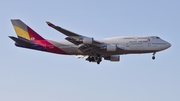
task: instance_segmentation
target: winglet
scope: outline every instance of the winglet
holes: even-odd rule
[[[55,25],[48,21],[45,22],[49,25],[47,26],[54,27]]]

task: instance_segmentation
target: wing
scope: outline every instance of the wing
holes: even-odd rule
[[[67,30],[55,25],[50,22],[47,21],[46,23],[51,27],[62,33],[67,36],[76,37],[82,37],[82,36]]]
[[[105,47],[108,45],[109,45],[109,44],[102,42],[100,42],[96,40],[94,40],[94,38],[83,36],[67,30],[55,25],[50,22],[46,22],[49,26],[62,33],[67,36],[65,39],[74,44],[78,46],[79,46],[79,50],[80,50],[84,53],[92,53],[104,48]]]
[[[67,30],[55,25],[50,22],[47,21],[46,23],[51,27],[62,33],[67,36],[69,36],[65,39],[77,45],[82,44],[82,42],[77,42],[80,41],[84,38],[88,38],[90,37],[83,36],[75,33]],[[99,44],[103,44],[102,43],[95,40],[93,40],[93,44],[95,45]]]

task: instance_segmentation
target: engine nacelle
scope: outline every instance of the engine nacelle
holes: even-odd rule
[[[83,38],[82,42],[84,43],[82,44],[92,44],[94,40],[93,38]]]
[[[112,56],[104,57],[105,60],[115,61],[114,62],[120,61],[120,56],[118,55],[110,55]]]
[[[106,51],[116,51],[117,47],[116,45],[107,45],[106,49],[108,50]]]

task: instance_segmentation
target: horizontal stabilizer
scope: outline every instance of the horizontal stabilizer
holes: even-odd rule
[[[33,45],[37,45],[35,44],[30,41],[23,39],[18,38],[11,36],[8,37],[10,38],[16,42],[16,43],[24,45],[31,45],[29,46]]]

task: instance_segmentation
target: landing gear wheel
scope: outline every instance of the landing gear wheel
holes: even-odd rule
[[[100,57],[98,57],[97,60],[97,64],[100,64],[101,60],[102,61]]]
[[[97,63],[98,64],[100,64],[99,60]]]
[[[153,55],[152,59],[155,60],[155,56],[156,52],[154,52]]]
[[[89,56],[87,60],[90,62],[94,62],[95,61],[94,58],[95,57]]]
[[[101,54],[97,54],[96,61],[97,59],[97,64],[100,64],[101,60],[102,62],[100,55]]]

